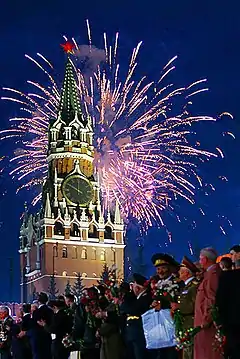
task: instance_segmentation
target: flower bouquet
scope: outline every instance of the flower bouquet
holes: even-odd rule
[[[161,303],[161,309],[171,308],[170,307],[170,303],[174,302],[179,290],[179,284],[171,280],[167,280],[169,281],[160,281],[154,286],[153,291],[153,300],[158,302]]]
[[[70,349],[72,351],[76,350],[77,347],[80,350],[84,349],[84,344],[82,339],[80,339],[74,340],[72,336],[69,334],[68,334],[63,338],[62,343],[66,349],[67,348]]]
[[[211,313],[212,319],[216,328],[215,340],[214,344],[214,348],[216,351],[220,351],[222,354],[224,351],[224,347],[226,343],[226,337],[223,330],[222,325],[220,318],[218,307],[215,305],[214,304],[211,308]]]
[[[192,328],[190,328],[185,331],[180,331],[176,334],[177,350],[181,350],[189,347],[193,345],[195,335],[199,333],[200,332],[202,328],[199,326],[198,327]]]
[[[75,343],[71,335],[69,334],[67,334],[67,336],[66,334],[62,340],[62,344],[63,344],[65,348],[71,348]]]

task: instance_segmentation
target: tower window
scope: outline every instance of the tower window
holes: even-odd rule
[[[77,259],[77,248],[75,245],[73,248],[73,252],[72,257],[73,259]]]
[[[68,257],[67,248],[65,245],[62,249],[62,258],[67,258]]]
[[[92,248],[92,260],[96,260],[97,255],[96,252],[96,248]]]
[[[106,261],[106,252],[103,248],[103,250],[101,250],[100,257],[101,262],[102,261]]]
[[[71,226],[71,236],[76,237],[80,237],[80,231],[78,225],[76,223],[72,223]]]
[[[54,229],[54,234],[57,235],[62,235],[63,237],[64,233],[64,229],[63,226],[61,222],[57,221],[55,224]]]
[[[90,238],[98,238],[98,232],[97,227],[93,224],[91,223],[89,227],[88,236]]]
[[[86,248],[83,248],[81,254],[81,259],[87,259],[87,252]]]
[[[114,248],[111,248],[111,259],[115,264],[116,260],[116,252]]]
[[[106,226],[105,228],[105,232],[104,237],[106,239],[113,239],[113,232],[111,227],[110,226]]]
[[[54,257],[58,257],[58,246],[55,244],[53,247],[53,255]]]

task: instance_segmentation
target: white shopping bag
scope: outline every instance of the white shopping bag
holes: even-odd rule
[[[169,309],[165,309],[158,311],[152,309],[142,315],[143,328],[146,341],[146,345],[147,349],[157,349],[176,346],[175,331],[174,321],[171,316],[171,313]]]
[[[70,355],[69,359],[81,359],[81,355],[80,351],[74,351],[70,353]]]

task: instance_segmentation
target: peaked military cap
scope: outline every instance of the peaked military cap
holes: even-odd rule
[[[144,286],[145,282],[146,284],[147,278],[141,275],[142,274],[134,273],[132,276],[133,281],[137,283],[139,285]]]
[[[182,267],[188,268],[192,273],[196,273],[201,271],[199,269],[187,256],[184,256],[182,261],[180,265]]]
[[[175,261],[175,260],[172,256],[165,253],[156,253],[158,254],[154,254],[151,259],[152,262],[155,267],[168,265],[176,267],[180,266],[179,265],[179,263]]]

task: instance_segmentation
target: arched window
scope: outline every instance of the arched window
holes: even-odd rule
[[[59,245],[55,244],[53,246],[53,255],[54,257],[58,257],[58,246]]]
[[[115,264],[116,260],[116,252],[114,248],[111,248],[111,262],[112,260]]]
[[[97,259],[96,256],[97,258],[96,248],[92,248],[92,260],[96,260]]]
[[[72,257],[73,259],[77,259],[77,247],[75,246],[73,246],[73,250]]]
[[[80,231],[78,225],[76,223],[72,223],[71,226],[70,235],[73,237],[80,237]]]
[[[87,259],[87,251],[85,247],[82,249],[81,255],[81,259]]]
[[[62,276],[67,276],[67,271],[63,271]]]
[[[110,226],[106,226],[105,229],[104,238],[107,239],[113,239],[113,235],[112,228]]]
[[[106,261],[106,252],[103,248],[103,250],[101,250],[100,257],[101,262],[102,261]]]
[[[85,278],[87,277],[87,273],[82,273],[82,277]]]
[[[62,251],[62,258],[67,258],[68,257],[67,248],[66,246],[63,246]]]
[[[57,221],[55,224],[54,229],[54,234],[57,235],[62,235],[63,237],[64,233],[64,228],[61,222]]]
[[[96,225],[95,225],[91,223],[89,226],[88,237],[91,238],[98,238],[98,231]]]

